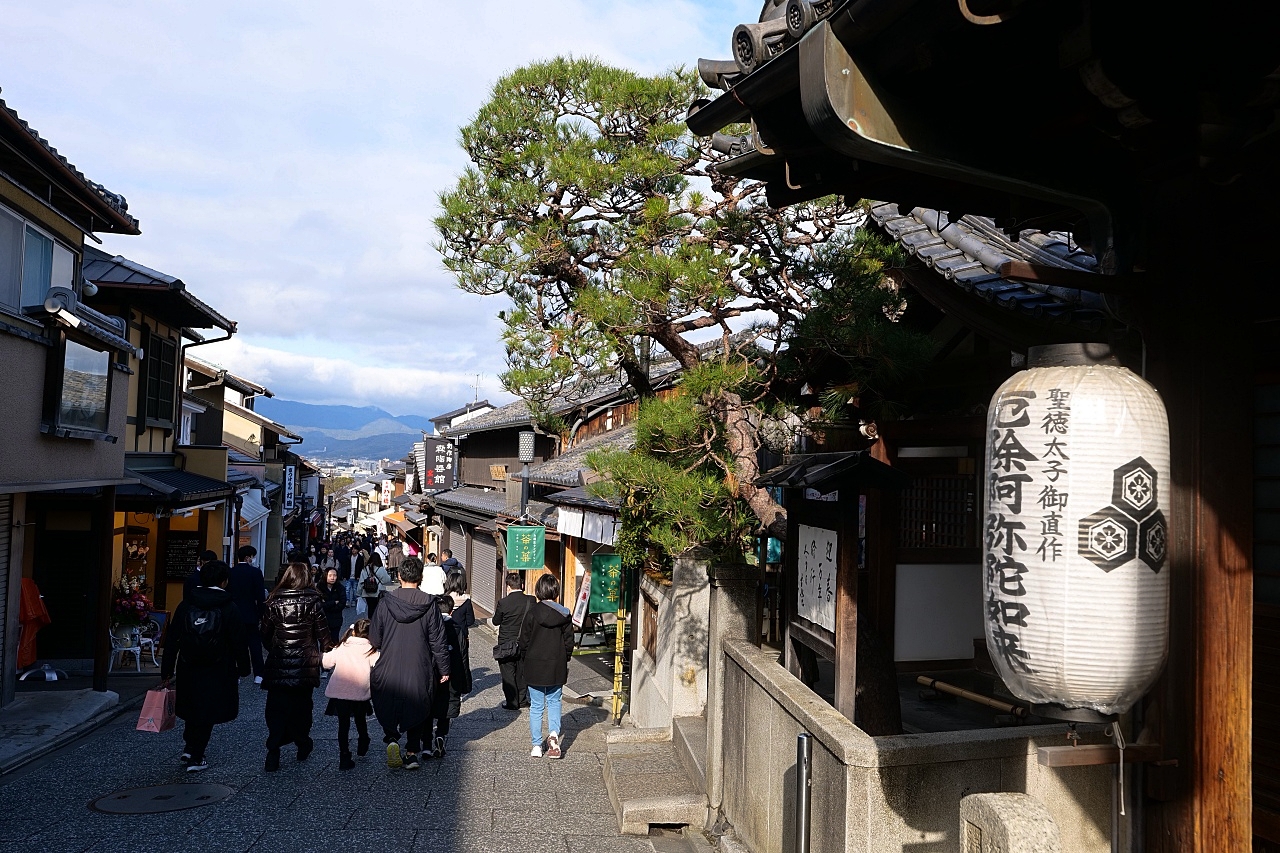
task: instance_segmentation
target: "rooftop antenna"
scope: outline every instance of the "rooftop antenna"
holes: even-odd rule
[[[474,385],[475,394],[473,403],[478,403],[479,399],[480,387],[480,382],[481,374],[477,372],[476,377],[476,381]]]

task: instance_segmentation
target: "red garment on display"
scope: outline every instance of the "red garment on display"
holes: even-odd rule
[[[43,627],[51,623],[51,619],[36,585],[31,578],[22,578],[19,619],[22,629],[17,658],[18,668],[24,668],[33,664],[37,658],[36,642],[37,632]]]

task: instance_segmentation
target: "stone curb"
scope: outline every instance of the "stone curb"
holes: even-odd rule
[[[144,703],[146,693],[127,700],[123,700],[44,743],[34,747],[16,756],[0,766],[0,777],[6,776],[19,769],[56,751],[129,712],[137,710]]]

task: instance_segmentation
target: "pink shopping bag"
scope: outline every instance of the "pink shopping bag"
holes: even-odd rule
[[[146,695],[136,729],[140,731],[161,732],[174,728],[176,724],[175,703],[176,691],[165,688],[149,690]]]

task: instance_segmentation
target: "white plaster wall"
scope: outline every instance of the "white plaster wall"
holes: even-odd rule
[[[971,659],[974,653],[973,639],[984,637],[981,566],[976,564],[899,564],[897,568],[895,618],[895,661],[913,661]]]

